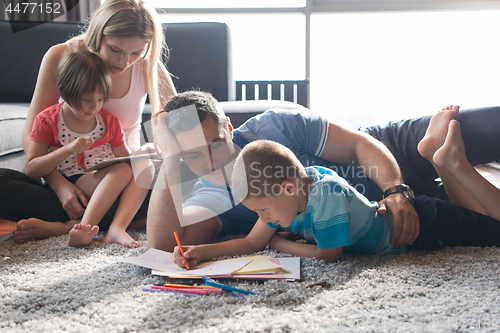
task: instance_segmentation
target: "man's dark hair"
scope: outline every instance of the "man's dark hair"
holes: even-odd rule
[[[173,96],[169,102],[165,105],[164,110],[166,112],[170,112],[166,121],[167,126],[172,134],[192,129],[199,123],[203,122],[208,117],[212,117],[219,125],[226,126],[227,124],[227,120],[223,110],[219,107],[216,99],[209,92],[195,91],[187,91]],[[171,112],[170,111],[171,111],[195,104],[199,119],[193,119],[189,115],[187,116],[182,112]]]

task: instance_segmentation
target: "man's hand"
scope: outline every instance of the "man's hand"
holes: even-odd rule
[[[400,248],[407,245],[411,245],[419,235],[420,231],[419,219],[415,209],[411,203],[405,198],[403,194],[392,194],[379,202],[379,207],[377,211],[381,216],[388,212],[392,217],[393,221],[393,233],[391,239],[391,243],[395,248]]]
[[[166,124],[166,120],[169,114],[167,113],[162,113],[157,116],[151,119],[153,134],[155,141],[155,146],[156,150],[160,153],[162,158],[165,158],[171,156],[178,156],[180,152],[179,146],[173,135],[168,128]]]

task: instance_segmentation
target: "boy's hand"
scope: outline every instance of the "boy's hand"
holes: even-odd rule
[[[185,257],[188,261],[190,267],[193,267],[199,263],[202,259],[202,250],[197,246],[183,246],[184,254]],[[173,250],[174,263],[180,267],[185,268],[186,260],[182,256],[177,245]]]
[[[67,145],[68,149],[69,149],[71,154],[78,154],[83,152],[91,146],[94,142],[93,138],[89,136],[82,136],[72,142],[71,144]]]

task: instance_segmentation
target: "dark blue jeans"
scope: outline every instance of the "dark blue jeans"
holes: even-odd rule
[[[32,180],[23,173],[14,170],[6,169],[0,169],[0,218],[16,221],[33,217],[50,222],[65,222],[70,220],[69,216],[65,212],[57,196],[47,185],[43,185],[39,180]],[[106,231],[111,223],[119,203],[119,198],[118,198],[99,224],[100,231]],[[151,190],[133,219],[134,220],[144,219],[147,215],[147,211]]]
[[[443,187],[435,180],[438,176],[431,163],[421,156],[417,150],[417,145],[426,132],[431,116],[417,118],[395,122],[391,122],[384,126],[376,126],[365,128],[366,132],[385,144],[395,157],[400,167],[405,183],[409,185],[417,195],[423,194],[432,197],[447,198]],[[500,107],[485,107],[460,111],[456,118],[460,123],[463,138],[467,157],[474,166],[495,161],[500,161],[500,132],[497,128],[500,124]]]
[[[445,247],[462,246],[474,246],[481,247],[500,246],[500,221],[486,215],[464,208],[456,206],[444,200],[424,196],[420,196],[415,199],[414,205],[419,216],[420,224],[420,234],[416,240],[411,246],[407,246],[407,250],[411,251],[416,250],[426,250],[431,251],[438,250]]]

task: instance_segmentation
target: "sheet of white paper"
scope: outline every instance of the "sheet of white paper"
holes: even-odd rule
[[[283,279],[284,275],[284,280],[291,281],[300,280],[300,257],[289,257],[287,258],[278,258],[280,265],[284,266],[287,270],[291,272],[290,274],[268,274],[270,273],[262,274],[253,274],[233,275],[227,274],[218,275],[213,274],[217,277],[224,278],[256,279],[259,279],[259,275],[261,279]],[[167,273],[160,270],[156,270],[152,269],[152,275],[166,276],[177,277],[171,274]]]
[[[225,261],[221,261],[205,262],[189,270],[189,271],[176,265],[173,261],[173,257],[172,253],[167,252],[155,249],[148,249],[145,253],[137,257],[133,257],[123,258],[119,260],[121,262],[134,264],[139,266],[161,271],[177,275],[222,275],[229,274],[243,267],[252,260],[241,260],[233,261],[229,260]]]
[[[285,274],[286,279],[293,280],[300,280],[300,257],[288,257],[286,258],[279,258],[279,261],[281,265],[291,272],[291,274]]]

